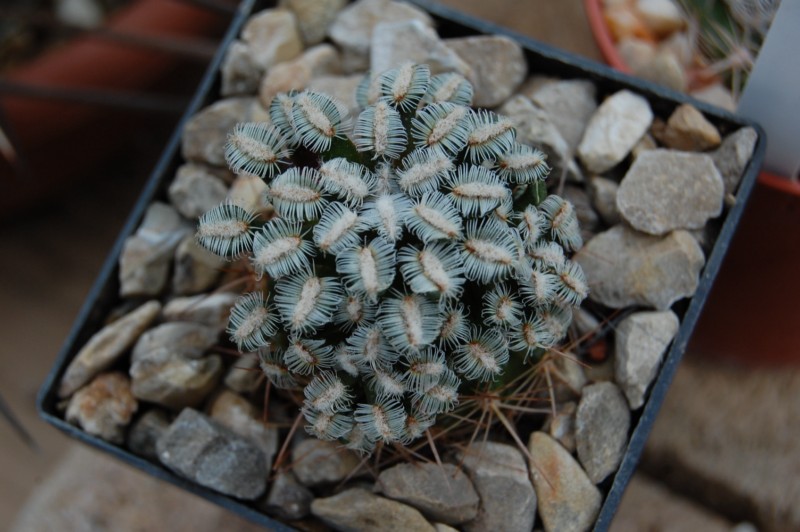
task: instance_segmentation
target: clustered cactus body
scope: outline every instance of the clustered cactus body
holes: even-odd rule
[[[544,180],[549,170],[542,152],[517,142],[510,121],[487,110],[471,110],[472,86],[459,74],[430,75],[428,66],[408,64],[381,74],[366,77],[356,96],[364,109],[350,127],[343,105],[323,94],[307,91],[278,95],[269,108],[271,123],[238,124],[230,135],[225,157],[233,171],[253,173],[264,179],[275,216],[266,221],[230,202],[219,206],[199,219],[198,240],[205,248],[230,259],[247,256],[254,274],[275,280],[270,290],[242,295],[231,312],[228,334],[241,351],[258,351],[263,372],[279,388],[303,387],[306,431],[323,440],[338,440],[359,452],[370,453],[378,442],[408,444],[423,435],[440,414],[454,410],[461,394],[496,386],[512,358],[520,364],[562,340],[571,319],[571,309],[587,296],[587,285],[580,267],[566,256],[583,245],[572,205],[557,196],[546,196]]]

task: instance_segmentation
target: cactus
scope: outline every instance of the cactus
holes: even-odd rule
[[[563,338],[571,319],[571,309],[585,299],[588,289],[581,268],[567,256],[583,245],[573,206],[558,196],[548,196],[544,182],[549,170],[543,152],[517,142],[511,121],[490,111],[470,109],[473,89],[467,80],[454,73],[431,76],[426,65],[407,64],[376,76],[365,76],[356,99],[364,109],[350,127],[342,104],[323,94],[307,91],[278,95],[269,107],[271,122],[238,124],[230,135],[225,155],[232,171],[254,173],[265,180],[274,215],[267,220],[228,202],[201,216],[196,237],[202,246],[229,259],[247,258],[253,278],[267,277],[273,285],[241,296],[232,310],[227,331],[239,351],[258,351],[264,373],[274,387],[302,389],[306,431],[318,438],[337,441],[368,455],[379,442],[408,445],[436,423],[438,416],[454,410],[465,395],[495,389],[515,376],[510,368],[532,363]]]

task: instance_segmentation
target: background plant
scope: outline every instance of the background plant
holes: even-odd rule
[[[254,173],[265,180],[274,215],[265,219],[227,202],[200,218],[197,238],[204,247],[229,259],[246,257],[253,277],[271,280],[260,289],[241,296],[232,311],[227,333],[241,352],[258,351],[261,368],[273,387],[302,390],[306,431],[323,440],[338,440],[355,450],[369,454],[379,442],[409,444],[467,398],[519,387],[521,372],[565,336],[574,307],[587,296],[587,285],[580,267],[567,256],[583,245],[573,207],[559,196],[547,196],[544,181],[549,170],[542,152],[517,142],[510,121],[490,111],[470,109],[472,86],[459,74],[430,75],[428,66],[408,64],[363,80],[357,95],[363,110],[351,127],[344,105],[323,94],[306,91],[278,95],[269,108],[271,123],[239,123],[230,135],[225,155],[232,171]]]

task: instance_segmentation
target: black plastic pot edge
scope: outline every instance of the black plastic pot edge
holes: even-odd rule
[[[529,65],[546,65],[541,72],[553,74],[555,69],[562,78],[585,78],[597,83],[600,94],[627,88],[646,97],[658,115],[665,116],[680,103],[691,103],[723,129],[751,126],[759,133],[756,147],[738,189],[735,203],[728,211],[718,237],[703,269],[698,287],[682,317],[680,328],[666,356],[632,431],[628,447],[604,501],[594,527],[595,532],[608,529],[643,450],[645,442],[684,352],[753,187],[764,156],[766,140],[763,130],[755,123],[685,95],[616,71],[604,65],[566,52],[429,0],[407,0],[429,12],[449,37],[483,34],[499,34],[512,38],[523,46]],[[57,383],[71,358],[98,327],[116,299],[115,289],[117,262],[126,238],[136,230],[147,208],[169,177],[168,172],[179,156],[182,129],[185,122],[208,102],[227,48],[238,34],[259,0],[242,0],[228,30],[198,89],[165,149],[100,272],[51,370],[37,395],[37,409],[41,418],[73,438],[112,455],[145,472],[202,497],[258,524],[279,531],[294,530],[285,524],[274,520],[245,503],[204,488],[126,450],[86,433],[62,419],[56,412],[56,393]]]

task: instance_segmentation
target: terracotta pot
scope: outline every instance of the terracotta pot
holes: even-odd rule
[[[0,168],[0,212],[4,215],[27,204],[47,193],[54,193],[87,172],[95,163],[114,150],[130,142],[132,134],[140,133],[132,124],[143,125],[143,118],[154,118],[151,114],[94,105],[88,105],[4,95],[0,100],[0,111],[13,129],[14,140],[27,164],[22,175],[15,175],[5,161]],[[185,57],[151,49],[112,42],[89,34],[44,52],[33,61],[6,74],[4,78],[10,82],[39,87],[50,87],[62,89],[88,89],[126,93],[143,92],[151,89],[172,72],[187,62]],[[117,33],[136,36],[181,38],[218,37],[229,22],[227,16],[177,0],[137,0],[115,14],[105,26]],[[197,81],[202,73],[202,66],[195,64]],[[179,111],[168,118],[173,122],[180,115]]]

